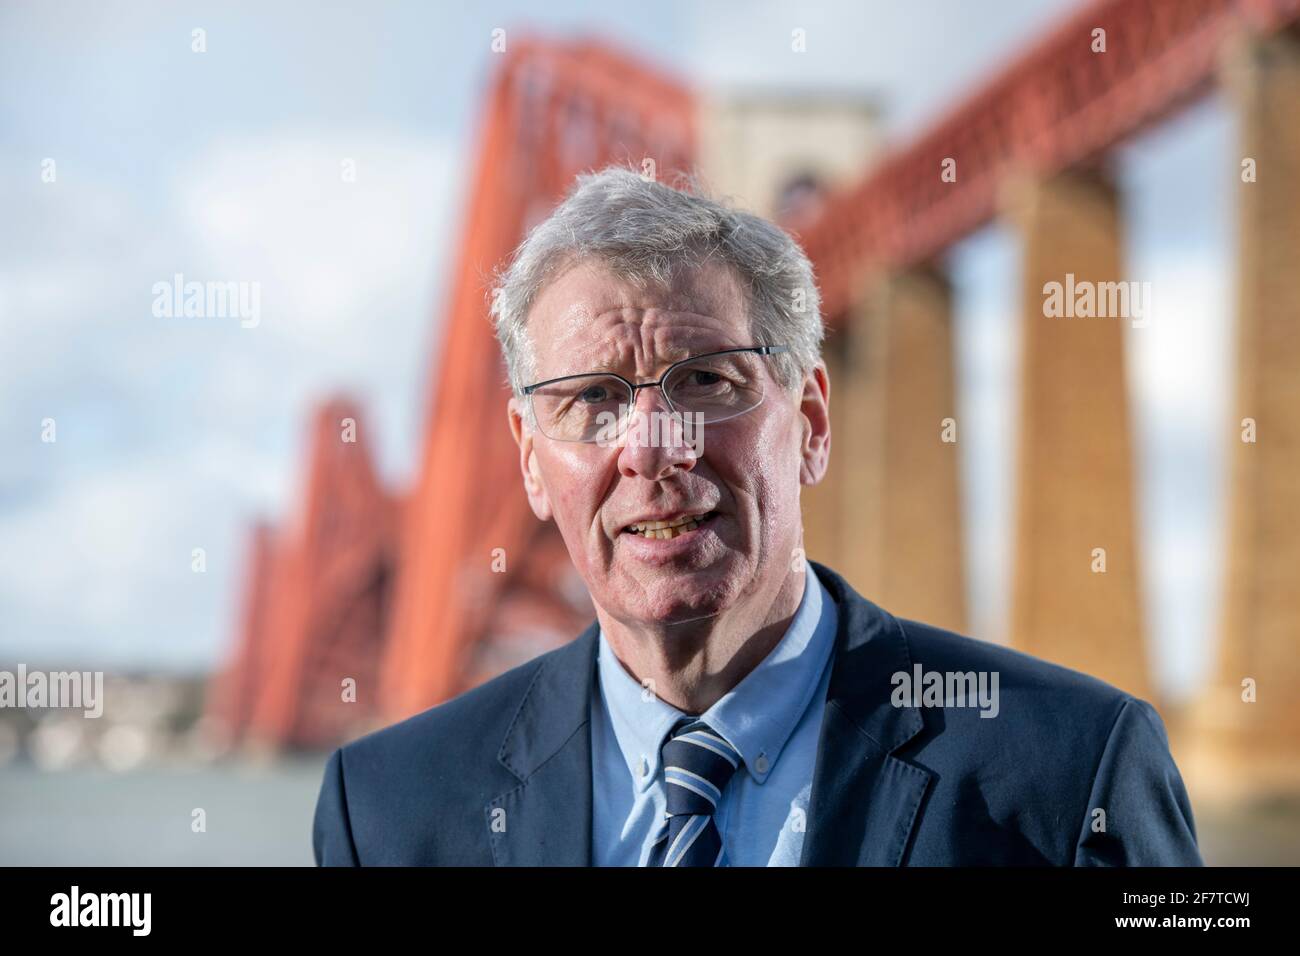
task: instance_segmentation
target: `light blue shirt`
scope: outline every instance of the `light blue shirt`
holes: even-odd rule
[[[727,783],[714,818],[724,845],[720,866],[798,866],[803,844],[814,768],[837,628],[836,606],[810,565],[806,567],[804,595],[783,638],[756,667],[700,716],[739,751],[745,763]],[[684,714],[649,691],[630,675],[617,658],[601,630],[597,664],[600,693],[592,695],[591,739],[593,759],[593,863],[597,866],[644,866],[666,808],[666,793],[659,753],[666,734]]]

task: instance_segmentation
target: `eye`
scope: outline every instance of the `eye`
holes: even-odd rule
[[[590,385],[581,391],[577,397],[578,402],[593,404],[607,401],[609,397],[609,389],[603,385]]]
[[[725,369],[714,369],[697,367],[686,370],[673,387],[674,392],[695,396],[708,394],[715,395],[734,388],[736,383]]]
[[[722,376],[715,372],[697,369],[691,371],[687,384],[694,386],[711,386],[716,384],[722,380]]]

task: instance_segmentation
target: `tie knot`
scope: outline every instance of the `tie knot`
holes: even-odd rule
[[[723,789],[743,761],[737,750],[703,720],[688,718],[679,722],[663,745],[662,754],[667,795],[667,815],[688,814],[713,814],[721,798]]]

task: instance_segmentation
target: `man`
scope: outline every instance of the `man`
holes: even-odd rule
[[[564,203],[521,244],[495,292],[492,309],[514,394],[507,407],[527,496],[538,519],[555,522],[596,606],[596,621],[575,640],[437,707],[335,750],[328,761],[314,820],[317,864],[736,866],[771,865],[1200,865],[1192,814],[1159,717],[1151,706],[1095,679],[1007,649],[894,616],[854,592],[832,569],[803,559],[800,490],[822,479],[830,454],[829,380],[820,356],[823,328],[810,263],[788,235],[769,222],[618,168],[582,176]]]

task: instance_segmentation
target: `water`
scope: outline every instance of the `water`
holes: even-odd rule
[[[196,865],[313,865],[310,828],[327,754],[263,764],[227,764],[197,768],[154,768],[125,773],[89,768],[47,773],[27,764],[11,764],[0,769],[0,865]],[[191,825],[196,807],[206,813],[206,832],[194,832]]]

